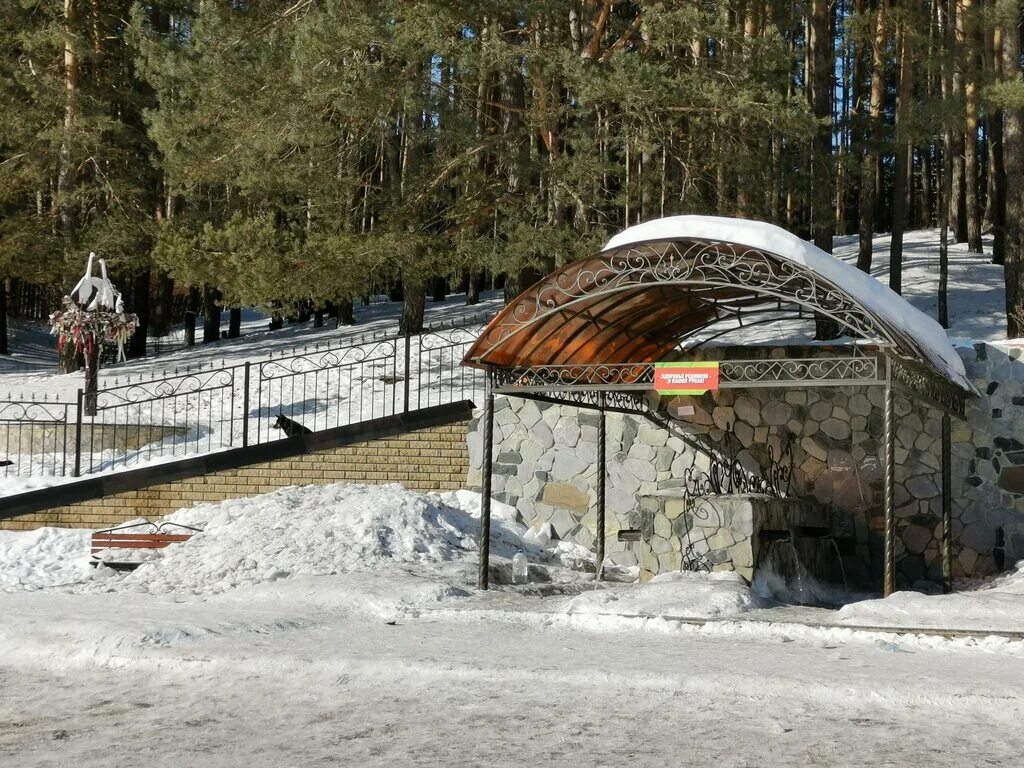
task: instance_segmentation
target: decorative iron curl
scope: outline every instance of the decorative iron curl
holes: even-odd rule
[[[559,388],[590,385],[601,386],[612,386],[650,383],[653,379],[654,365],[649,363],[619,364],[547,365],[503,369],[495,369],[501,385]]]
[[[419,337],[420,349],[427,351],[470,345],[475,342],[479,334],[479,328],[452,328],[435,331],[426,331]]]
[[[688,543],[682,555],[680,566],[680,571],[711,573],[713,569],[713,565],[705,553],[695,553],[692,542]]]
[[[686,527],[685,532],[680,538],[683,549],[680,567],[680,571],[701,572],[710,573],[713,569],[713,564],[708,556],[711,549],[707,531],[716,529],[722,526],[696,526],[696,521],[709,522],[712,512],[718,512],[704,499],[696,499],[695,503],[691,503],[682,519]],[[704,532],[704,536],[699,538],[695,537],[694,533],[696,528],[701,528]],[[695,551],[696,545],[702,545],[702,552]]]
[[[585,261],[579,270],[558,273],[552,281],[541,286],[531,301],[522,301],[515,304],[508,320],[488,329],[483,338],[490,348],[495,347],[528,325],[589,295],[599,295],[641,286],[664,283],[739,290],[807,306],[811,310],[826,313],[856,335],[895,344],[899,341],[862,305],[811,270],[775,255],[751,248],[724,242],[688,240],[637,244]],[[717,316],[706,327],[721,321],[723,317]]]
[[[266,380],[288,377],[305,373],[332,369],[394,357],[396,350],[396,340],[387,340],[370,344],[337,349],[316,353],[297,355],[289,358],[265,361],[259,365],[259,379]]]
[[[718,364],[722,381],[754,383],[764,381],[784,381],[807,382],[834,380],[855,382],[864,380],[873,381],[879,377],[877,357],[871,356],[863,357],[842,357],[787,359],[776,359],[752,361],[722,361]]]
[[[20,422],[24,421],[31,422],[67,422],[67,408],[74,407],[74,403],[29,401],[1,401],[0,406],[0,422]]]
[[[791,381],[799,383],[830,382],[878,382],[878,359],[873,356],[856,357],[794,358],[761,360],[719,361],[721,381],[737,384],[748,383]],[[508,368],[494,367],[495,382],[498,387],[544,387],[552,390],[591,386],[599,388],[606,387],[650,385],[653,381],[655,368],[654,363],[624,363],[620,364],[543,365]]]
[[[758,466],[758,472],[752,472],[743,466],[739,458],[744,448],[733,432],[732,425],[727,425],[722,440],[705,450],[711,460],[709,470],[705,473],[693,465],[683,472],[683,486],[688,507],[692,507],[694,500],[704,496],[730,494],[762,494],[779,498],[787,498],[792,492],[791,482],[793,467],[792,440],[781,443],[778,450],[769,442],[767,466]]]
[[[235,380],[235,367],[186,374],[161,380],[146,381],[101,389],[97,395],[97,409],[107,409],[123,405],[139,403],[151,400],[165,399],[181,395],[232,388]]]

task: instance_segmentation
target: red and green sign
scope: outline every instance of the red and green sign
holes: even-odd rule
[[[669,362],[655,364],[654,388],[657,393],[664,395],[701,395],[708,391],[716,391],[719,386],[719,362]]]

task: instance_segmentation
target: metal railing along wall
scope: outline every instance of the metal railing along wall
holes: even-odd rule
[[[254,362],[164,372],[161,376],[119,379],[104,382],[97,393],[95,414],[90,416],[81,389],[74,401],[10,398],[0,401],[0,481],[28,489],[40,483],[18,478],[77,477],[234,448],[261,444],[479,396],[485,386],[482,372],[461,367],[461,360],[489,316],[479,315],[432,327],[416,335],[378,334],[331,345],[321,343]]]

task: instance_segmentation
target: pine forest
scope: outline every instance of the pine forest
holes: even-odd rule
[[[401,328],[419,330],[426,300],[459,290],[474,304],[484,289],[503,288],[507,299],[563,262],[591,254],[622,227],[673,213],[719,214],[773,222],[829,251],[836,235],[860,236],[859,268],[871,270],[873,233],[892,232],[888,285],[901,292],[903,231],[941,227],[939,321],[945,324],[946,244],[965,243],[972,253],[1005,266],[1007,335],[1024,337],[1024,116],[1020,0],[653,1],[571,0],[528,1],[176,0],[152,5],[115,0],[0,0],[0,312],[46,317],[92,250],[104,255],[141,325],[129,345],[132,355],[183,317],[198,318],[205,339],[219,338],[220,308],[258,306],[278,317],[325,315],[350,323],[353,306],[373,293],[403,300]],[[983,256],[982,236],[992,234],[991,254]]]

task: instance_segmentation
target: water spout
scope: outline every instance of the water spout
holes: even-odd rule
[[[788,543],[794,562],[794,572],[796,576],[799,596],[797,600],[798,605],[805,605],[803,580],[801,575],[802,565],[796,548],[792,538],[784,540]]]
[[[849,594],[849,588],[847,576],[845,572],[845,568],[843,564],[843,560],[837,543],[834,537],[830,536],[828,538],[836,555],[836,558],[842,578],[846,593]]]

